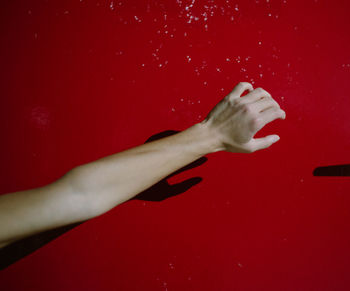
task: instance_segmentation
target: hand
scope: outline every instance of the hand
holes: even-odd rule
[[[266,148],[279,140],[279,135],[271,135],[261,138],[253,138],[256,133],[268,123],[276,119],[286,119],[286,114],[268,92],[261,88],[254,89],[250,83],[246,82],[240,82],[229,95],[228,95],[213,108],[206,118],[201,123],[207,127],[216,137],[218,141],[218,146],[216,151],[224,150],[229,152],[244,153],[249,153]],[[249,93],[242,97],[240,96],[248,89]]]

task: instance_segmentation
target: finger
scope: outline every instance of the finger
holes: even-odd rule
[[[280,109],[278,109],[275,107],[271,108],[270,108],[260,113],[259,118],[260,121],[261,119],[261,125],[259,129],[259,130],[267,124],[277,119],[284,119],[286,118],[286,114],[284,110]]]
[[[280,107],[278,103],[274,100],[271,98],[264,98],[250,104],[249,105],[254,112],[261,112],[268,109],[273,107],[279,109],[280,109]]]
[[[244,104],[246,103],[250,103],[255,102],[263,98],[268,98],[272,99],[272,97],[270,93],[269,93],[265,90],[259,87],[260,88],[257,88],[243,97],[242,96],[242,100],[239,102]]]
[[[252,85],[250,83],[246,82],[241,82],[237,84],[231,93],[228,94],[228,98],[231,100],[238,98],[247,90],[249,90],[249,92],[252,92],[254,89]]]
[[[254,152],[258,150],[264,149],[269,147],[280,139],[281,138],[277,135],[271,135],[261,138],[254,138],[250,141],[249,150],[250,152]]]

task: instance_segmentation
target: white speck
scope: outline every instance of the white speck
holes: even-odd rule
[[[198,100],[197,104],[198,102],[198,104],[202,102],[199,100]]]
[[[270,17],[273,15],[270,13],[267,15]]]
[[[288,63],[287,65],[288,69],[290,67],[290,63]]]
[[[237,265],[240,269],[241,268],[244,266],[239,262],[238,261]]]
[[[236,3],[234,10],[235,8],[235,11],[239,11],[238,5]]]
[[[162,64],[157,65],[160,67],[161,67],[164,65]]]
[[[191,60],[191,57],[190,56],[186,56],[188,62],[192,61]]]
[[[221,72],[222,71],[221,68],[216,68],[216,69],[217,72]]]
[[[171,111],[174,112],[175,112],[175,108],[172,108]]]
[[[263,43],[260,41],[257,43],[260,45]]]
[[[283,96],[281,96],[281,100],[284,100],[286,98]]]
[[[111,1],[110,5],[109,6],[111,10],[114,10],[114,1]]]
[[[208,24],[205,24],[204,26],[206,31],[208,31]]]
[[[173,263],[169,263],[169,265],[170,269],[174,269],[174,264]]]
[[[142,67],[145,67],[145,64],[141,64]]]
[[[263,76],[263,74],[261,73],[259,75],[261,79]]]
[[[263,66],[260,64],[257,66],[260,68]]]
[[[140,23],[141,22],[143,21],[140,19],[135,15],[134,18],[136,21]]]
[[[241,68],[240,71],[242,72],[246,72],[246,69],[245,68]]]
[[[184,36],[187,37],[187,32],[184,32]]]
[[[229,62],[231,61],[230,58],[226,58],[226,61]]]
[[[209,84],[205,81],[202,83],[205,85]]]
[[[185,100],[182,98],[179,100],[182,102]]]
[[[224,91],[224,88],[219,89],[222,91]]]
[[[234,21],[234,16],[231,16],[230,19],[232,21]]]

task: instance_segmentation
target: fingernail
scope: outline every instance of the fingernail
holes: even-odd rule
[[[273,138],[272,138],[274,143],[278,141],[279,139],[280,141],[280,137],[278,136],[273,136]]]

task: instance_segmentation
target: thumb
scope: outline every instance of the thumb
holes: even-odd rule
[[[255,151],[263,149],[270,147],[273,143],[277,142],[280,138],[278,135],[271,135],[261,138],[253,138],[251,142],[251,145],[253,149],[253,151]]]

